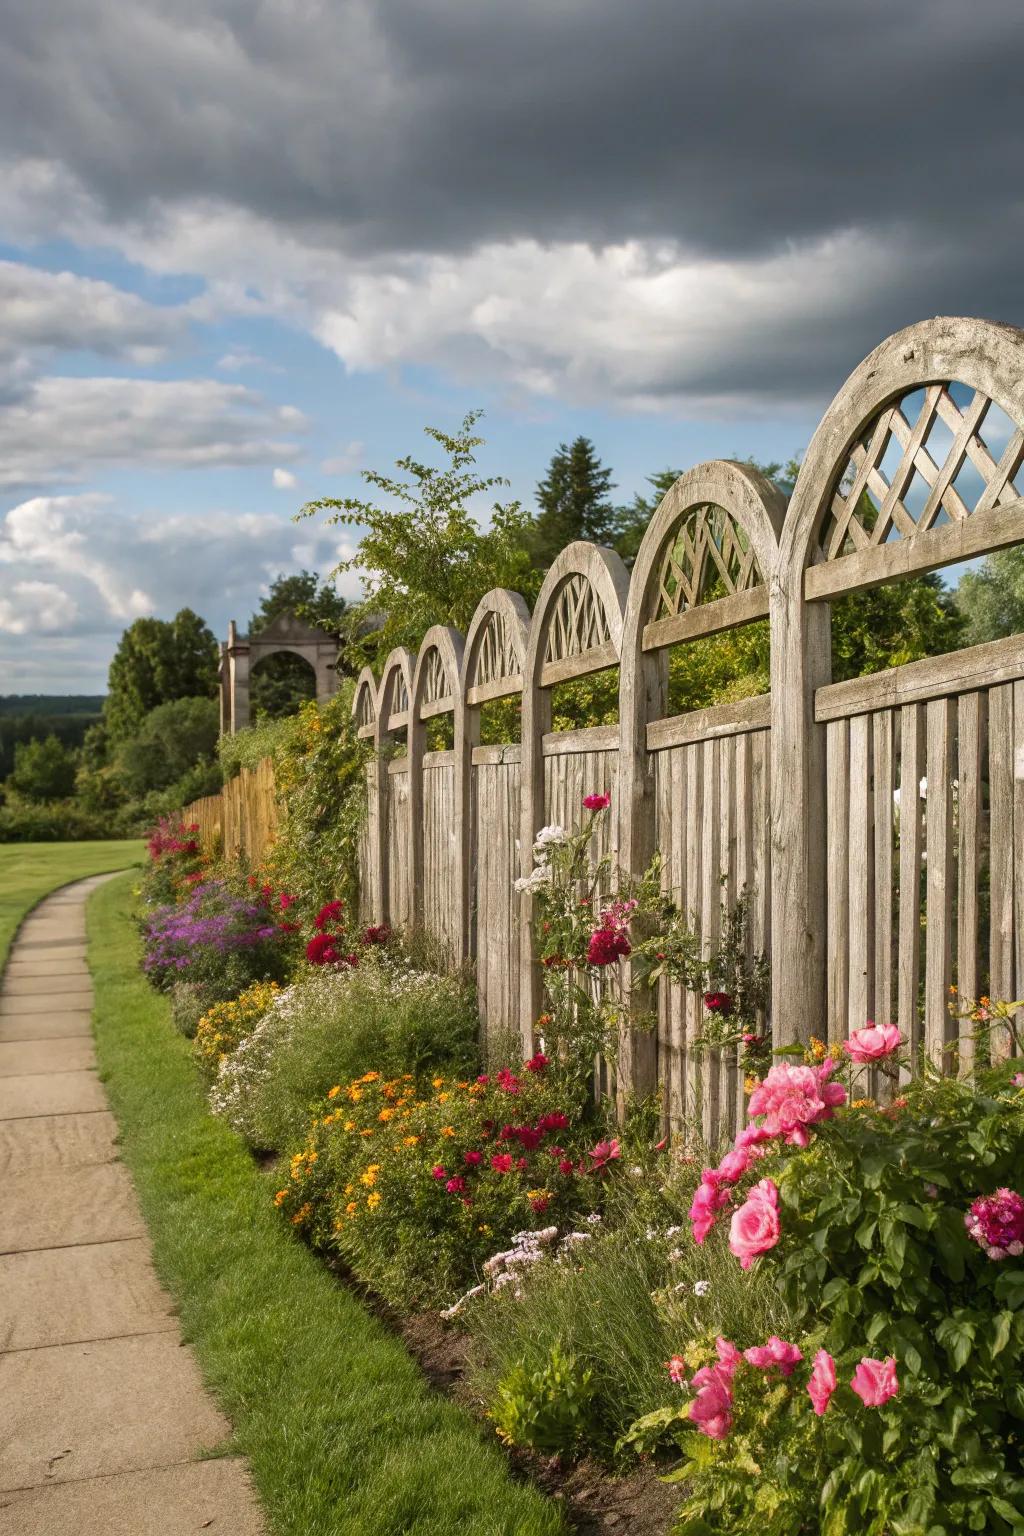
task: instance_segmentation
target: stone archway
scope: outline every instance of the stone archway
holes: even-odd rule
[[[285,613],[277,616],[263,629],[252,635],[239,635],[235,621],[230,621],[227,641],[221,644],[220,678],[221,734],[234,734],[250,723],[250,683],[252,667],[272,655],[284,652],[299,656],[313,668],[317,702],[324,702],[333,696],[337,688],[336,660],[338,647],[337,636],[309,625],[291,614]]]

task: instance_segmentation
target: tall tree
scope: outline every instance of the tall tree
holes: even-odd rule
[[[646,495],[636,492],[632,503],[620,507],[615,510],[612,534],[612,545],[620,555],[627,567],[631,569],[639,551],[640,544],[649,522],[660,502],[682,472],[668,468],[647,477],[647,484],[653,489]]]
[[[144,717],[159,704],[186,697],[215,697],[218,683],[218,644],[205,622],[189,608],[183,608],[169,622],[150,617],[138,619],[124,631],[109,670],[108,693],[104,707],[104,719],[112,746],[136,733]]]
[[[453,435],[431,427],[423,429],[449,461],[441,468],[425,464],[410,455],[396,461],[402,478],[365,470],[361,476],[381,500],[327,498],[307,504],[302,515],[328,512],[327,523],[361,527],[362,535],[356,555],[338,566],[337,571],[357,571],[363,579],[364,597],[347,608],[342,657],[347,668],[354,671],[366,661],[381,662],[396,644],[416,650],[426,630],[435,623],[450,624],[465,632],[480,598],[492,587],[507,586],[532,597],[538,585],[525,542],[532,521],[517,502],[492,505],[489,526],[481,529],[470,507],[473,502],[508,482],[502,477],[483,477],[476,471],[476,451],[485,441],[473,432],[479,412],[470,412]]]
[[[68,797],[74,792],[77,764],[76,754],[62,743],[55,734],[18,744],[15,749],[15,767],[7,783],[27,799],[43,803]]]
[[[957,606],[965,624],[965,640],[973,645],[1024,631],[1024,544],[989,554],[978,569],[964,573],[959,583],[956,596]]]
[[[539,510],[528,540],[531,555],[541,569],[546,569],[566,545],[576,540],[588,540],[606,546],[614,536],[616,512],[609,496],[613,488],[611,471],[602,465],[590,440],[580,435],[570,445],[562,444],[551,459],[546,477],[538,485],[536,496]]]

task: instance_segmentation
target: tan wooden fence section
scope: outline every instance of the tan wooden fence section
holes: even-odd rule
[[[529,1045],[540,1004],[540,969],[533,956],[528,897],[513,892],[515,877],[530,872],[534,835],[544,823],[578,824],[584,793],[613,794],[608,846],[620,870],[637,876],[660,849],[665,882],[711,945],[723,902],[751,892],[755,946],[771,952],[774,1042],[841,1037],[870,1018],[895,1023],[940,1061],[957,1032],[948,1008],[950,985],[1007,999],[1024,996],[1024,636],[846,682],[831,682],[830,600],[1023,542],[1024,332],[980,321],[937,319],[890,337],[850,376],[815,432],[788,508],[774,486],[746,465],[717,460],[681,475],[651,519],[631,575],[613,552],[582,543],[565,549],[547,574],[532,616],[519,595],[497,590],[484,597],[465,637],[448,628],[430,630],[416,658],[402,649],[359,678],[354,707],[361,735],[374,742],[361,861],[366,919],[429,928],[457,959],[475,959],[482,1017],[489,1032],[517,1025]],[[694,1050],[702,1028],[702,1001],[664,985],[649,1029],[640,1017],[621,1042],[620,1084],[644,1092],[660,1088],[667,1123],[695,1115],[711,1137],[728,1132],[743,1114],[736,1060]],[[668,649],[766,617],[771,631],[771,694],[669,718]],[[559,682],[618,667],[619,724],[554,733],[550,692]],[[507,695],[521,700],[521,742],[480,745],[480,709]],[[427,751],[428,721],[451,713],[454,749]],[[632,989],[633,1010],[652,1007],[648,993]]]
[[[249,865],[256,865],[273,843],[278,825],[280,813],[275,791],[273,767],[270,759],[263,759],[252,769],[243,768],[238,775],[227,783],[220,794],[203,798],[186,807],[183,813],[184,821],[197,824],[199,840],[206,849],[220,848],[227,857],[243,859]]]

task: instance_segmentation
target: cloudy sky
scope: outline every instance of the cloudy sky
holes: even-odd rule
[[[486,408],[484,466],[527,499],[557,443],[581,431],[593,437],[627,500],[652,470],[734,453],[783,458],[804,447],[819,414],[853,365],[890,330],[932,314],[961,312],[1024,323],[1024,215],[1019,98],[1024,22],[1021,0],[630,0],[376,0],[0,0],[0,692],[101,690],[117,635],[135,616],[193,605],[221,633],[231,615],[245,621],[273,573],[335,562],[339,537],[290,516],[309,497],[357,492],[359,470],[416,447],[423,423],[451,426],[474,404]]]

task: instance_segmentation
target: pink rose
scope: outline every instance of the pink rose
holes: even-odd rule
[[[716,1170],[704,1169],[702,1176],[702,1181],[695,1193],[689,1213],[694,1239],[701,1246],[714,1226],[717,1214],[729,1203],[731,1197],[729,1187],[723,1187]]]
[[[719,1178],[723,1181],[731,1184],[736,1183],[748,1172],[755,1162],[764,1153],[755,1145],[748,1144],[743,1146],[736,1146],[722,1160],[717,1171]]]
[[[878,1025],[869,1023],[867,1027],[853,1032],[847,1041],[843,1042],[843,1048],[854,1063],[861,1065],[871,1065],[888,1057],[898,1050],[904,1040],[897,1025]]]
[[[733,1215],[730,1227],[729,1246],[744,1270],[749,1269],[755,1260],[775,1246],[779,1240],[780,1226],[777,1209],[778,1199],[777,1187],[771,1179],[763,1179],[751,1190],[745,1203]]]
[[[773,1334],[764,1345],[749,1348],[743,1352],[744,1359],[753,1366],[761,1370],[778,1369],[784,1377],[790,1377],[796,1366],[803,1358],[802,1352],[798,1347],[783,1340]]]
[[[742,1360],[743,1356],[737,1347],[730,1341],[721,1336],[716,1339],[716,1349],[718,1357],[720,1371],[727,1380],[731,1380]]]
[[[665,1364],[671,1380],[676,1385],[684,1384],[686,1377],[686,1363],[684,1358],[678,1355],[673,1355]]]
[[[832,1356],[824,1349],[820,1349],[815,1356],[807,1390],[811,1398],[815,1414],[820,1417],[824,1415],[837,1384],[835,1362]]]
[[[852,1390],[862,1399],[866,1406],[879,1407],[897,1394],[899,1385],[896,1373],[896,1363],[893,1356],[883,1361],[865,1357],[858,1363],[851,1381]]]
[[[828,1081],[836,1065],[831,1059],[816,1067],[781,1062],[774,1065],[754,1090],[749,1100],[749,1112],[752,1117],[763,1117],[763,1130],[772,1138],[783,1137],[788,1144],[806,1148],[810,1140],[809,1127],[832,1116],[835,1108],[846,1101],[846,1092],[842,1085]]]
[[[700,1432],[715,1440],[725,1439],[732,1426],[732,1397],[729,1378],[720,1366],[702,1368],[694,1374],[691,1384],[697,1389],[697,1394],[689,1409],[689,1417]]]

